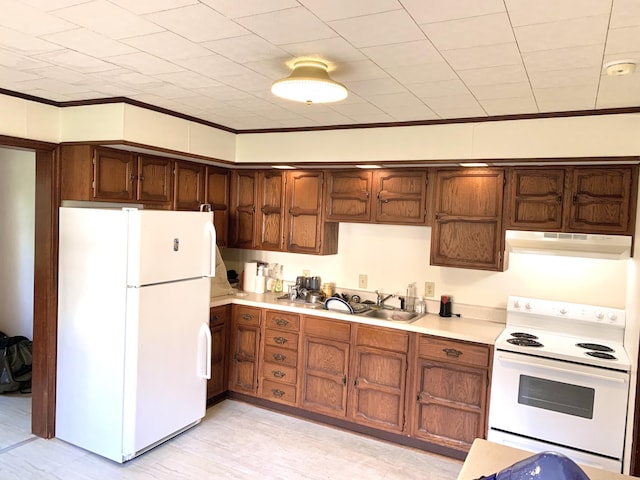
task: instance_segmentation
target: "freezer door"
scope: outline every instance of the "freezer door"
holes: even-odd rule
[[[208,325],[209,301],[209,278],[200,279],[128,289],[127,310],[123,446],[123,455],[125,459],[168,437],[199,420],[204,416],[206,405],[206,377],[210,360],[210,341]]]
[[[211,212],[189,212],[142,210],[129,210],[129,237],[128,276],[127,285],[132,286],[148,285],[165,282],[207,276],[215,276],[215,251],[216,239]]]

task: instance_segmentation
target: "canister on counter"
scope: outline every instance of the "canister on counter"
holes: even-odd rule
[[[335,292],[335,284],[333,283],[323,283],[322,285],[322,289],[321,289],[324,294],[326,298],[332,297]]]

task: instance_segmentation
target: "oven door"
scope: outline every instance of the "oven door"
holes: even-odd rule
[[[628,373],[496,350],[493,369],[489,423],[489,428],[611,457],[621,459],[623,455],[629,382]]]

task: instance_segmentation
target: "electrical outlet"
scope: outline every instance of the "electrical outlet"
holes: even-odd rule
[[[304,270],[303,271],[303,276],[308,277],[310,276],[310,270],[306,269]]]
[[[359,280],[358,284],[359,288],[364,289],[368,288],[367,287],[368,280],[368,276],[365,274],[360,274],[359,276]]]
[[[435,295],[435,283],[433,282],[425,282],[424,295],[426,297],[433,298]]]

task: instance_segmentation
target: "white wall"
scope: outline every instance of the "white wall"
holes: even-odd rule
[[[35,153],[0,148],[0,222],[0,253],[2,257],[0,272],[0,330],[11,336],[22,335],[33,338],[34,231],[35,225]]]

